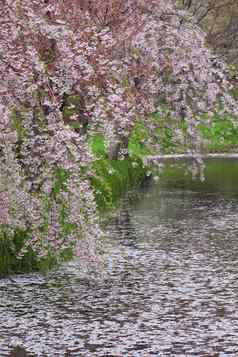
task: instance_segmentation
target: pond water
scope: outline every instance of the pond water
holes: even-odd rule
[[[110,253],[105,259],[105,271],[102,277],[87,278],[80,275],[77,260],[46,276],[36,274],[16,276],[0,280],[0,356],[24,357],[28,356],[47,357],[76,356],[81,357],[120,357],[179,356],[183,357],[196,356],[210,357],[221,356],[238,356],[238,178],[238,162],[217,162],[209,166],[208,179],[205,183],[189,183],[177,174],[170,179],[162,179],[157,182],[150,182],[138,191],[132,200],[130,195],[123,201],[121,210],[108,226],[109,238],[105,241],[106,248]]]

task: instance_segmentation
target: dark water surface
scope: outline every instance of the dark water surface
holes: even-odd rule
[[[185,357],[194,356],[212,357],[219,356],[238,356],[238,162],[224,163],[219,162],[212,167],[206,184],[184,184],[183,180],[172,180],[169,185],[163,182],[152,183],[140,190],[135,200],[125,199],[119,215],[113,219],[108,228],[110,239],[105,243],[110,254],[106,259],[104,277],[91,279],[80,276],[76,261],[47,276],[34,275],[24,275],[0,280],[0,356],[24,357],[29,356],[46,357],[81,356],[97,357],[110,356],[118,357],[177,356]],[[28,354],[19,348],[14,350],[17,345],[24,347]]]

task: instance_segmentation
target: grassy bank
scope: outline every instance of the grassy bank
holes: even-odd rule
[[[219,152],[229,152],[238,150],[238,128],[234,124],[232,118],[228,114],[220,115],[218,113],[214,113],[211,127],[207,125],[207,119],[204,115],[204,123],[199,127],[203,137],[207,142],[207,151],[212,153]]]
[[[103,212],[113,208],[116,206],[121,196],[131,188],[139,184],[144,178],[146,174],[146,169],[143,164],[143,159],[146,155],[152,153],[144,146],[143,141],[148,134],[139,122],[129,141],[129,154],[125,159],[111,160],[107,159],[107,151],[104,139],[99,135],[92,138],[90,143],[91,149],[97,159],[94,162],[92,166],[92,170],[94,174],[91,178],[91,184],[94,190],[97,205],[99,212]]]
[[[200,133],[204,141],[202,149],[206,152],[214,153],[227,152],[238,152],[238,127],[234,125],[233,119],[230,115],[226,113],[222,114],[218,112],[214,112],[210,124],[209,122],[207,114],[203,115],[199,128]],[[175,153],[177,154],[186,152],[187,147],[186,138],[183,146],[177,141],[176,128],[182,129],[186,127],[186,123],[182,121],[178,123],[175,123],[175,130],[173,130],[167,125],[167,121],[166,117],[161,119],[159,115],[155,114],[154,117],[158,124],[158,128],[155,134],[157,137],[161,148],[161,152],[165,154],[171,154]]]

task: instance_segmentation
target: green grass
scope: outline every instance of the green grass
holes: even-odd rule
[[[145,168],[144,168],[141,160],[130,159],[122,160],[117,160],[99,159],[93,163],[93,168],[95,175],[91,177],[91,184],[94,190],[97,206],[100,212],[113,208],[117,203],[121,195],[137,184],[142,180],[145,174]]]
[[[229,152],[238,150],[238,126],[234,125],[234,120],[228,113],[221,114],[218,112],[214,112],[213,117],[210,124],[209,122],[207,114],[205,114],[200,118],[201,122],[199,128],[201,135],[204,140],[204,145],[203,149],[207,152],[215,153],[216,152]],[[157,126],[157,130],[155,130],[155,134],[160,147],[161,152],[165,154],[181,153],[186,151],[186,144],[184,145],[178,142],[176,137],[175,130],[176,125],[182,132],[186,133],[186,123],[182,120],[175,124],[168,115],[167,117],[162,117],[158,114],[154,114],[154,120],[156,120]],[[174,124],[174,129],[170,126]]]
[[[106,210],[111,209],[116,206],[121,196],[131,188],[141,182],[145,175],[146,169],[143,165],[143,158],[145,155],[150,153],[143,143],[143,142],[146,137],[147,133],[143,126],[139,122],[129,141],[129,157],[123,160],[109,160],[107,157],[107,152],[105,142],[103,136],[98,135],[90,139],[90,147],[97,159],[93,163],[92,167],[94,174],[90,179],[95,193],[95,198],[99,212],[102,212]]]
[[[19,231],[13,231],[7,227],[1,227],[0,236],[0,277],[14,273],[20,273],[38,271],[45,272],[51,269],[59,264],[59,262],[71,260],[73,256],[72,249],[66,249],[62,251],[59,257],[54,256],[54,254],[49,252],[47,256],[39,258],[31,248],[28,248],[26,252],[23,257],[19,258],[17,256],[24,244],[29,238],[29,234],[27,232],[18,230]]]
[[[205,115],[204,118],[203,124],[200,125],[200,130],[202,134],[203,138],[207,140],[207,151],[212,152],[228,152],[233,150],[237,151],[238,147],[238,128],[234,124],[231,117],[227,114],[222,116],[214,112],[214,115],[211,126],[207,125],[207,119]]]

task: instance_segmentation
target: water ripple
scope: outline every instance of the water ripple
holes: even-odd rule
[[[120,213],[107,228],[110,238],[105,241],[105,273],[102,278],[92,280],[80,275],[78,262],[76,261],[47,276],[33,275],[16,276],[0,280],[0,356],[20,357],[24,356],[51,357],[72,356],[107,357],[188,356],[238,356],[238,350],[238,219],[238,197],[227,197],[190,191],[168,190],[161,190],[155,185],[147,189],[139,200],[131,204],[126,199]],[[20,347],[28,351],[28,355],[22,351]]]

